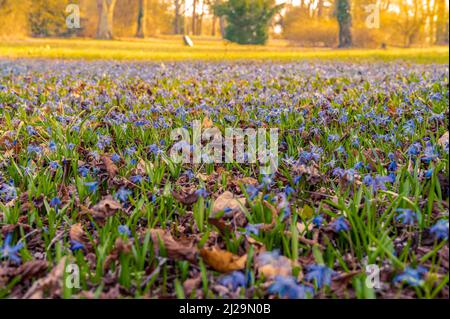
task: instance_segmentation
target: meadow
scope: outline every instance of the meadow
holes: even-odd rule
[[[4,41],[0,46],[0,298],[448,298],[448,264],[449,144],[448,140],[449,84],[448,49],[320,50],[293,49],[288,47],[242,47],[228,45],[212,50],[206,39],[192,48],[159,40],[139,42],[125,41],[46,40]],[[262,174],[260,163],[177,163],[168,155],[176,142],[170,137],[173,129],[184,128],[192,134],[191,122],[199,120],[204,128],[278,128],[278,168],[272,175]]]
[[[133,39],[123,39],[111,41],[106,41],[87,39],[46,39],[4,40],[0,41],[0,57],[7,58],[54,58],[96,60],[102,59],[113,60],[134,60],[169,61],[192,60],[222,61],[227,60],[253,60],[291,62],[306,60],[359,61],[373,62],[380,61],[405,61],[413,63],[448,63],[449,55],[448,47],[415,48],[361,49],[304,48],[295,46],[284,40],[272,40],[266,46],[244,45],[239,45],[214,38],[202,37],[193,37],[194,47],[185,46],[180,36],[168,36],[160,38],[151,38],[144,41]]]

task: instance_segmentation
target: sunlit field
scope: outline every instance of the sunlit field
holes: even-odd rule
[[[54,58],[95,60],[102,59],[127,60],[171,61],[182,60],[206,60],[215,61],[259,59],[257,60],[286,61],[313,60],[317,59],[349,61],[401,61],[420,63],[448,63],[449,55],[448,47],[415,48],[405,49],[398,48],[376,49],[341,49],[319,48],[304,48],[293,46],[288,42],[283,40],[271,40],[267,46],[239,45],[217,39],[202,37],[193,37],[194,47],[184,46],[181,36],[168,36],[163,38],[144,40],[146,41],[129,39],[110,41],[105,41],[86,39],[35,39],[10,41],[6,40],[0,41],[0,58]]]

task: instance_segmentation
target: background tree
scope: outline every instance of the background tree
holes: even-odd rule
[[[117,0],[97,0],[98,16],[97,38],[102,39],[113,39],[113,24],[114,10]]]
[[[436,39],[435,44],[440,45],[444,45],[449,44],[449,25],[448,8],[447,8],[445,0],[436,0],[437,2],[437,9],[436,32]]]
[[[136,37],[140,38],[144,38],[146,34],[146,25],[147,15],[148,1],[146,0],[138,0],[138,5],[137,24]]]
[[[350,0],[336,0],[336,15],[339,27],[339,48],[346,48],[351,46],[352,42],[351,25],[352,23],[350,7]]]
[[[225,39],[241,44],[265,44],[268,39],[268,30],[272,19],[276,13],[280,11],[283,5],[276,5],[274,0],[228,0],[230,1],[216,5],[216,15],[226,17],[227,23],[225,30]]]

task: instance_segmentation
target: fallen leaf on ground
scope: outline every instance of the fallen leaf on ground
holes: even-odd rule
[[[172,194],[174,198],[183,204],[187,205],[191,205],[198,201],[198,194],[194,192],[189,194],[183,193],[178,193],[174,191],[173,190]]]
[[[449,144],[449,131],[446,132],[440,137],[438,141],[438,145],[442,146],[443,147],[447,144]]]
[[[201,276],[198,276],[194,278],[190,278],[185,281],[184,280],[183,286],[185,295],[189,296],[192,292],[193,290],[198,288],[201,282]]]
[[[238,212],[243,212],[243,207],[245,206],[246,200],[244,197],[236,198],[231,192],[227,191],[226,191],[218,197],[214,202],[212,210],[212,216],[214,216],[218,213],[225,210],[226,209],[230,209],[231,213]]]
[[[120,203],[113,199],[112,195],[107,195],[98,203],[94,206],[92,207],[91,212],[94,218],[99,219],[104,219],[113,215],[119,210],[122,209],[122,205]]]
[[[247,255],[239,256],[235,255],[231,252],[219,249],[219,248],[214,247],[212,248],[203,248],[200,250],[200,254],[206,264],[213,268],[214,270],[225,273],[245,268],[246,263],[247,259]]]
[[[269,252],[263,252],[256,257],[256,266],[260,274],[264,275],[265,278],[273,278],[276,276],[290,276],[292,273],[292,261],[288,258],[282,255],[274,256]]]
[[[213,122],[208,118],[210,117],[204,117],[202,123],[202,127],[205,128],[211,128],[213,126]]]
[[[72,225],[69,232],[70,239],[78,242],[82,243],[84,242],[86,238],[86,234],[85,234],[83,229],[81,223],[77,223],[77,224]]]
[[[51,297],[56,297],[60,296],[62,292],[62,288],[63,276],[65,268],[66,257],[63,257],[47,276],[36,281],[33,284],[25,294],[23,297],[25,299],[40,299],[44,298],[47,293]]]
[[[179,242],[175,240],[169,232],[161,229],[151,229],[150,233],[156,253],[159,254],[161,242],[164,247],[163,249],[167,252],[167,256],[172,259],[178,260],[183,259],[187,260],[193,263],[195,263],[197,259],[197,254],[198,252],[196,247],[192,245],[188,245]]]
[[[111,159],[107,156],[102,156],[102,158],[101,158],[107,172],[108,173],[110,178],[114,178],[117,174],[118,173],[118,169],[117,167]]]

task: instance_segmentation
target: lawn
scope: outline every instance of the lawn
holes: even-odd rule
[[[281,42],[264,47],[244,47],[197,39],[195,48],[187,48],[170,39],[145,41],[39,40],[0,43],[0,248],[0,298],[392,298],[449,298],[448,210],[449,206],[449,84],[448,49],[374,50],[311,50],[290,48]],[[211,138],[226,136],[229,129],[246,129],[250,137],[232,135],[231,154],[221,138],[213,145]],[[250,142],[269,138],[270,129],[277,133],[261,144],[265,149],[275,143],[260,159],[253,156]],[[196,124],[206,136],[196,140]],[[282,61],[261,64],[261,59]],[[220,157],[212,157],[211,149],[219,152]],[[246,140],[243,151],[236,144]],[[107,61],[111,59],[153,61]],[[252,136],[259,128],[264,133]]]
[[[379,49],[364,50],[358,49],[341,50],[318,48],[303,48],[292,46],[281,40],[273,40],[266,46],[245,46],[233,44],[210,38],[194,38],[194,48],[184,46],[181,37],[170,37],[158,39],[138,40],[128,39],[112,41],[102,41],[86,39],[32,39],[20,41],[12,41],[4,40],[0,42],[0,57],[7,58],[56,58],[97,60],[101,59],[130,60],[170,61],[185,60],[210,60],[214,61],[235,60],[262,60],[287,61],[312,60],[371,61],[395,61],[400,60],[418,63],[448,63],[449,55],[448,47],[442,47],[406,49],[390,48],[385,50]]]

